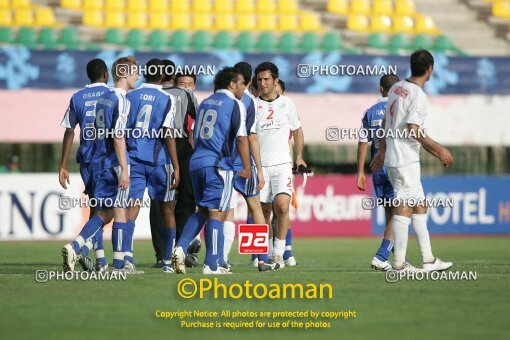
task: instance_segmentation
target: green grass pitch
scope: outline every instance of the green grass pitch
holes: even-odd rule
[[[0,339],[100,339],[104,338],[149,339],[163,338],[170,339],[264,339],[310,339],[314,337],[322,339],[356,338],[363,339],[425,339],[508,338],[510,306],[510,290],[509,237],[495,238],[433,238],[432,243],[434,252],[443,259],[454,261],[454,270],[477,271],[477,281],[433,281],[386,283],[384,274],[370,269],[370,261],[379,244],[379,238],[365,238],[295,239],[293,250],[300,266],[273,273],[259,273],[247,266],[248,257],[234,254],[231,258],[235,275],[218,277],[221,283],[227,284],[249,280],[253,283],[329,283],[334,287],[332,299],[314,300],[297,299],[265,300],[194,298],[185,300],[177,295],[177,283],[183,276],[163,274],[160,270],[149,268],[153,261],[152,244],[148,241],[135,241],[135,255],[139,268],[146,271],[145,275],[129,276],[125,282],[81,281],[36,283],[34,273],[38,269],[61,270],[60,242],[14,242],[0,244]],[[157,309],[165,311],[193,310],[288,311],[304,310],[327,311],[356,310],[357,318],[332,321],[329,329],[212,329],[181,329],[179,320],[155,318]],[[410,263],[419,265],[419,252],[415,240],[410,238],[408,256]],[[203,277],[198,269],[192,269],[188,276],[198,280]],[[106,254],[111,262],[111,251]]]

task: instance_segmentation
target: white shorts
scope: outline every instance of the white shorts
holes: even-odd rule
[[[388,176],[392,185],[394,190],[395,198],[406,199],[412,198],[417,199],[421,199],[425,198],[424,191],[421,182],[421,175],[420,162],[415,162],[402,167],[391,167],[387,166]]]
[[[276,195],[281,194],[286,194],[292,197],[292,167],[291,163],[285,163],[277,165],[274,166],[262,167],[265,184],[260,193],[260,201],[263,203],[272,203]]]

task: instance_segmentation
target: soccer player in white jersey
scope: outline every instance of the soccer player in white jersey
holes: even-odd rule
[[[275,88],[278,81],[278,68],[273,63],[263,62],[256,67],[255,74],[260,95],[257,99],[257,132],[259,137],[261,158],[265,184],[260,194],[261,201],[266,223],[270,226],[273,203],[276,219],[275,238],[273,252],[274,261],[280,264],[280,269],[285,266],[283,257],[285,250],[285,240],[290,223],[289,210],[292,194],[292,161],[288,142],[289,136],[289,130],[293,132],[296,151],[296,166],[307,166],[302,156],[304,144],[304,134],[298,114],[294,104],[288,97],[278,95]]]
[[[393,85],[388,96],[388,102],[386,108],[384,128],[386,132],[386,139],[380,139],[380,148],[371,163],[373,171],[379,171],[384,163],[387,168],[389,178],[393,186],[395,197],[404,203],[396,207],[393,224],[394,246],[394,259],[393,269],[400,271],[416,271],[416,269],[406,261],[406,254],[409,224],[412,222],[423,258],[423,271],[429,271],[445,270],[453,266],[452,262],[443,262],[432,254],[429,233],[427,227],[427,206],[423,204],[414,205],[411,200],[424,199],[425,195],[420,178],[420,151],[421,145],[428,152],[437,158],[446,168],[453,163],[453,157],[450,151],[424,134],[423,128],[428,111],[427,106],[427,97],[423,89],[425,82],[429,80],[433,72],[434,58],[428,50],[418,50],[411,55],[410,60],[412,76]],[[396,131],[408,131],[408,138],[399,138],[403,134]]]

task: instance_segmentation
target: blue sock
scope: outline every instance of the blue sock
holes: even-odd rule
[[[206,225],[205,230],[206,255],[205,260],[205,264],[213,271],[217,270],[219,255],[219,246],[220,234],[223,233],[223,222],[213,219],[209,219]]]
[[[176,228],[165,229],[165,242],[164,253],[163,258],[164,264],[170,264],[171,262],[172,255],[173,249],[175,245],[176,233]]]
[[[224,241],[223,227],[223,223],[222,226],[221,230],[218,235],[218,264],[221,265],[225,265],[227,264],[224,257],[224,245],[225,239]]]
[[[283,257],[284,260],[286,260],[290,257],[293,256],[292,253],[292,231],[290,227],[289,228],[287,232],[286,238],[285,251]]]
[[[79,235],[73,242],[73,247],[77,255],[85,244],[87,239],[91,238],[104,224],[102,220],[98,215],[94,215],[84,226]]]
[[[393,242],[389,240],[385,239],[384,238],[376,254],[376,256],[377,258],[382,261],[386,261],[388,258],[393,247]]]
[[[100,229],[96,234],[94,237],[95,241],[94,243],[96,246],[95,245],[96,258],[96,262],[100,264],[101,266],[105,266],[107,263],[104,252],[103,233],[103,229]]]
[[[123,242],[124,238],[123,236],[126,232],[127,227],[127,223],[123,222],[113,222],[112,232],[113,254],[113,265],[115,269],[120,269],[124,267],[124,253],[123,251],[124,247]]]
[[[269,262],[269,258],[268,254],[259,254],[258,256],[258,260],[263,262],[265,263]]]
[[[201,230],[205,222],[205,218],[199,213],[195,213],[190,216],[186,222],[180,237],[177,242],[176,247],[182,247],[185,253],[186,252],[191,242]]]
[[[124,260],[134,264],[133,251],[133,238],[134,234],[135,222],[131,220],[128,220],[127,225],[126,231],[123,235],[122,248],[123,253],[124,251]]]
[[[247,222],[245,223],[249,224],[253,224],[254,221],[252,216],[248,216],[247,218]],[[260,256],[255,254],[252,254],[251,257],[251,261],[253,261],[257,259],[258,257],[260,260]]]

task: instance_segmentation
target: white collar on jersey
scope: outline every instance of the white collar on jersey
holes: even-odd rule
[[[103,87],[107,87],[107,84],[101,82],[97,82],[95,83],[87,84],[85,87],[89,88],[102,86]]]
[[[146,83],[142,83],[140,86],[140,87],[151,88],[162,89],[162,85]]]
[[[121,88],[116,87],[115,86],[114,91],[122,94],[125,95],[127,94],[127,91]]]
[[[217,90],[216,93],[223,93],[227,95],[228,96],[233,99],[237,99],[231,91],[227,89],[219,89],[221,90]]]
[[[388,98],[389,97],[384,97],[380,98],[377,102],[378,103],[383,102],[387,102]]]

